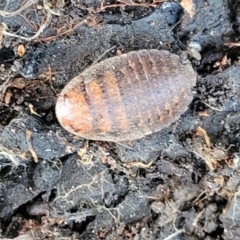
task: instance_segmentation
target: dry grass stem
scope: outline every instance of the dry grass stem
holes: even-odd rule
[[[35,163],[38,163],[39,159],[38,161],[38,157],[34,149],[33,150],[33,146],[31,140],[31,135],[32,135],[30,131],[28,129],[26,132],[27,145],[28,143],[29,151],[31,152],[33,159]]]
[[[47,15],[45,22],[41,25],[39,29],[33,36],[29,37],[20,36],[16,34],[10,33],[6,31],[6,28],[2,30],[2,32],[5,36],[14,37],[27,41],[31,41],[39,37],[40,35],[43,31],[49,24],[51,20],[52,15],[48,10]]]
[[[167,237],[162,240],[168,240],[175,239],[175,237],[184,232],[184,229],[179,229],[181,230],[178,230]]]
[[[6,11],[4,10],[0,10],[0,15],[4,17],[12,17],[17,15],[21,13],[21,12],[29,7],[34,4],[37,4],[38,0],[27,0],[26,3],[17,10],[13,12]]]

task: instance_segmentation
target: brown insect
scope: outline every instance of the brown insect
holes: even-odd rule
[[[110,58],[88,68],[69,82],[62,91],[57,101],[56,108],[56,115],[61,125],[68,131],[76,135],[87,139],[107,141],[127,141],[141,138],[152,133],[159,131],[177,120],[187,109],[193,97],[192,88],[196,83],[196,75],[192,67],[189,62],[183,64],[178,56],[167,51],[151,50],[141,50],[127,53],[120,56]]]

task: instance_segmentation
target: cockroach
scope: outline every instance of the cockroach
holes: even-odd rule
[[[147,50],[134,51],[107,59],[88,68],[70,81],[63,89],[58,98],[56,105],[56,115],[59,122],[65,129],[73,134],[87,139],[118,142],[138,139],[165,128],[178,119],[187,109],[193,98],[192,88],[196,85],[196,74],[189,61],[182,61],[180,57],[167,51],[153,49]]]

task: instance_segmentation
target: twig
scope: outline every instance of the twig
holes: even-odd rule
[[[41,25],[37,33],[36,32],[33,36],[29,37],[20,36],[12,33],[7,32],[6,29],[3,29],[2,32],[5,36],[7,36],[19,38],[27,41],[31,41],[39,37],[39,36],[43,31],[49,24],[51,20],[52,15],[50,11],[47,12],[47,17],[43,25]]]
[[[58,31],[55,35],[44,38],[40,38],[35,41],[42,41],[47,42],[45,41],[50,41],[55,38],[59,37],[63,35],[65,35],[72,32],[74,29],[83,24],[87,22],[86,21],[85,19],[81,21],[75,25],[71,28],[70,28],[63,32],[58,33]]]
[[[210,138],[209,137],[206,131],[206,130],[199,126],[197,128],[197,134],[199,132],[204,136],[205,142],[207,146],[207,148],[210,148],[211,146]]]
[[[223,110],[220,108],[221,109],[213,107],[205,102],[203,100],[202,103],[203,103],[210,108],[216,111],[222,112]]]
[[[131,162],[124,164],[123,165],[128,168],[130,168],[134,167],[146,169],[146,168],[150,168],[153,163],[153,160],[151,161],[147,164],[145,164],[141,162]]]
[[[18,167],[20,165],[25,165],[24,159],[25,160],[26,160],[25,156],[24,158],[21,152],[15,150],[11,150],[11,149],[4,147],[1,143],[0,148],[0,155],[3,155],[6,159],[10,160],[12,164],[9,164],[15,166],[13,167]],[[2,167],[1,165],[0,169]]]
[[[118,0],[117,3],[118,4],[113,4],[105,5],[104,6],[105,2],[104,0],[101,1],[101,5],[100,7],[96,12],[96,13],[101,12],[108,8],[112,8],[128,6],[143,7],[156,7],[161,3],[165,2],[165,0],[153,1],[153,3],[136,3],[131,0],[129,2],[122,0]]]
[[[198,197],[193,201],[192,205],[195,205],[200,199],[203,195],[207,193],[207,190],[206,190],[202,192],[198,195]]]
[[[15,165],[13,166],[18,166],[19,164],[19,162],[16,158],[12,157],[14,156],[9,153],[5,151],[0,151],[0,155],[2,155],[8,159],[12,161],[11,162]]]
[[[33,159],[35,163],[38,163],[39,159],[38,161],[38,157],[34,149],[33,150],[33,146],[31,140],[31,135],[32,135],[30,131],[28,130],[26,130],[26,138],[28,147],[30,152],[31,152]]]
[[[61,16],[60,15],[60,13],[52,10],[47,3],[47,1],[45,0],[43,0],[44,9],[51,13],[53,15]]]
[[[178,235],[184,232],[184,229],[179,229],[181,230],[178,230],[167,237],[162,240],[170,240],[177,236]]]
[[[204,209],[200,212],[199,212],[193,221],[192,226],[196,227],[199,219],[203,214],[205,211],[205,209]]]
[[[92,64],[93,66],[95,64],[102,59],[105,55],[117,47],[115,46],[111,47],[111,48],[107,50],[96,59]]]
[[[225,46],[232,47],[239,47],[240,45],[240,43],[239,42],[235,43],[231,42],[232,43],[224,43]]]
[[[25,4],[17,10],[13,12],[6,11],[2,10],[0,10],[0,15],[4,17],[11,17],[15,16],[19,14],[24,10],[32,5],[37,3],[39,1],[37,0],[27,0]]]

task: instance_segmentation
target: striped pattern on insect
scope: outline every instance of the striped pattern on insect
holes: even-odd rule
[[[59,95],[56,105],[56,115],[61,125],[68,131],[76,135],[87,139],[118,142],[119,141],[127,141],[141,138],[152,133],[159,131],[168,126],[179,118],[187,109],[193,98],[192,88],[196,83],[196,74],[189,62],[183,64],[178,56],[167,51],[161,51],[153,49],[136,51],[110,58],[90,67],[74,78],[68,83]]]

